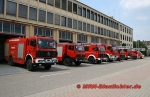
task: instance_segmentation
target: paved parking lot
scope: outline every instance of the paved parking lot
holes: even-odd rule
[[[0,67],[0,95],[2,95],[2,97],[52,97],[138,97],[136,96],[143,97],[150,97],[150,69],[149,71],[150,65],[150,61],[149,63],[150,58],[144,58],[146,59],[130,60],[125,60],[121,62],[116,61],[112,63],[92,64],[84,63],[80,65],[82,66],[70,66],[56,65],[52,66],[51,70],[46,71],[44,68],[38,68],[36,71],[32,72],[27,71],[24,66],[9,66],[5,64],[1,64]],[[82,86],[84,84],[102,84],[109,85],[116,84],[118,85],[123,84],[130,85],[134,85],[136,84],[141,85],[141,89],[87,89],[83,89]],[[81,88],[76,88],[77,84],[81,84]]]

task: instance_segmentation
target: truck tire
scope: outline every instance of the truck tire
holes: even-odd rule
[[[89,63],[91,64],[95,64],[95,61],[94,56],[93,58],[92,56],[88,58]]]
[[[8,65],[13,66],[14,64],[13,57],[10,57],[8,61]]]
[[[29,71],[33,71],[34,69],[34,67],[31,59],[27,59],[26,64],[28,72]]]
[[[51,68],[51,65],[47,66],[44,66],[45,69],[48,70]]]
[[[77,66],[80,66],[81,64],[81,62],[75,62],[76,67]]]
[[[71,61],[70,58],[65,58],[63,62],[64,65],[69,66],[71,65]]]

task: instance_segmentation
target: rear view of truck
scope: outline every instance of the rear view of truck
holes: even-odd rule
[[[84,60],[85,56],[84,48],[82,44],[70,43],[58,43],[57,45],[58,57],[57,55],[58,63],[61,63],[68,66],[71,65],[75,65],[79,66]]]

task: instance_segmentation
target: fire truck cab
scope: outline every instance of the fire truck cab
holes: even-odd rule
[[[102,44],[102,46],[104,46],[106,51],[107,57],[107,61],[110,62],[111,62],[117,59],[117,54],[116,53],[118,52],[115,52],[112,46],[113,45]]]
[[[138,57],[138,50],[134,48],[133,47],[130,53],[132,58],[133,59],[137,59]]]
[[[57,55],[58,63],[63,63],[65,65],[69,65],[67,66],[71,65],[75,65],[79,66],[84,60],[85,56],[84,48],[82,44],[72,43],[58,43],[57,45],[58,57]]]
[[[105,47],[100,44],[95,43],[92,43],[88,44],[84,44],[85,54],[85,61],[87,61],[91,64],[99,63],[99,65],[102,61],[106,61],[107,60],[107,56],[106,52]]]
[[[31,71],[35,69],[35,67],[39,66],[44,66],[47,70],[51,68],[51,65],[54,65],[57,61],[56,57],[57,57],[56,43],[54,39],[50,37],[40,36],[31,36],[33,37],[25,38],[17,38],[7,39],[5,43],[5,58],[9,65],[14,65],[14,63],[23,64],[21,65],[25,64],[26,65],[28,70]]]

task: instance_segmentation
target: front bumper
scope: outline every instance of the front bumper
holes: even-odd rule
[[[77,61],[81,61],[81,62],[85,60],[86,59],[81,57],[79,58],[74,59]]]
[[[57,58],[51,58],[47,59],[43,58],[37,58],[36,60],[35,58],[35,63],[42,64],[50,64],[48,63],[53,64],[58,62]]]

